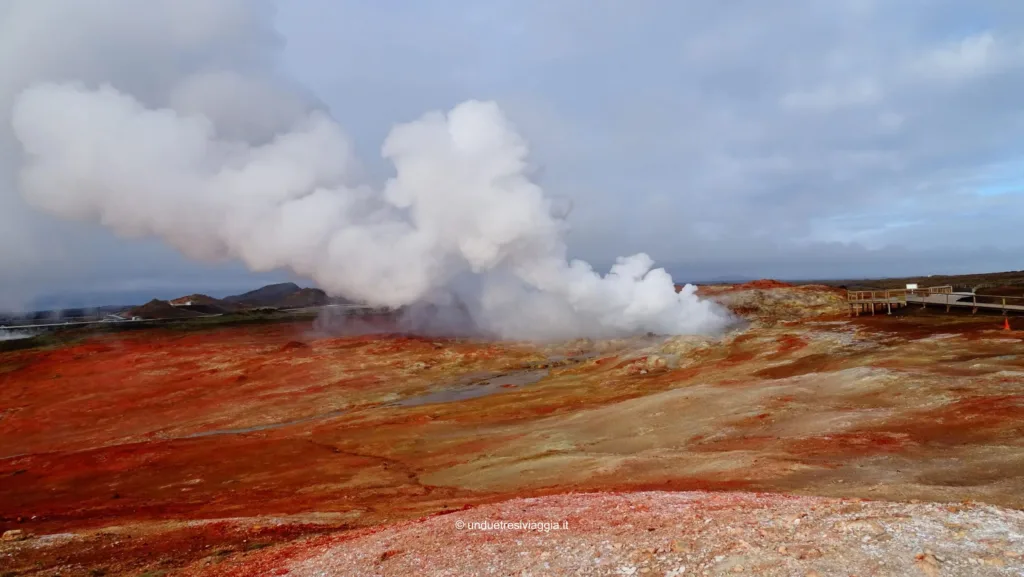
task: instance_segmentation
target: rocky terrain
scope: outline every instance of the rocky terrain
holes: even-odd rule
[[[626,576],[745,575],[772,576],[872,575],[880,577],[1018,575],[1024,570],[1024,513],[977,505],[904,504],[743,493],[643,492],[635,493],[568,495],[507,501],[449,515],[398,524],[376,532],[299,544],[260,560],[268,573],[282,572],[299,577],[331,575],[601,575]],[[230,572],[234,568],[227,564],[213,574]]]
[[[57,347],[0,353],[0,530],[23,531],[0,545],[0,565],[12,575],[206,575],[474,574],[473,567],[495,567],[496,574],[807,575],[1020,575],[1021,508],[1024,502],[1024,333],[1002,330],[1002,318],[941,313],[912,307],[891,315],[847,317],[841,290],[760,282],[700,289],[745,317],[742,326],[716,337],[655,337],[542,345],[386,335],[335,337],[312,332],[308,322],[181,332],[157,329],[89,338]],[[565,532],[456,531],[459,520],[568,520]]]

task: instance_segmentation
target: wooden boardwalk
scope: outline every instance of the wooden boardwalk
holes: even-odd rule
[[[998,310],[1005,314],[1013,311],[1024,312],[1024,297],[1007,297],[992,295],[977,295],[973,293],[948,293],[943,295],[921,295],[908,297],[908,302],[917,303],[924,307],[929,305],[942,306],[949,312],[953,307],[966,308],[972,308],[972,314],[980,310]],[[995,300],[998,302],[978,302],[978,297]]]
[[[847,301],[850,307],[851,317],[870,311],[872,315],[881,310],[891,315],[893,309],[907,306],[908,289],[890,289],[888,290],[847,291]]]
[[[951,285],[916,289],[896,289],[865,291],[847,291],[847,301],[850,307],[851,316],[869,312],[873,315],[882,311],[891,314],[893,309],[918,304],[923,308],[932,305],[945,307],[946,312],[950,312],[953,307],[964,308],[972,308],[972,315],[980,310],[998,310],[1006,314],[1012,311],[1024,312],[1024,297],[989,295],[980,295],[970,292],[954,292]],[[978,302],[979,298],[996,302]]]

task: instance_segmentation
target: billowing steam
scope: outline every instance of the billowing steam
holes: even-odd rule
[[[25,339],[31,338],[37,335],[38,333],[30,331],[9,329],[0,327],[0,341],[7,341]]]
[[[600,276],[585,262],[567,260],[564,217],[570,207],[552,201],[529,177],[528,146],[494,102],[467,101],[445,113],[431,112],[412,122],[395,126],[383,144],[382,155],[394,165],[394,175],[382,188],[366,183],[345,132],[329,115],[267,69],[211,57],[176,75],[170,71],[141,90],[115,77],[34,81],[18,94],[11,109],[11,126],[26,156],[20,172],[20,193],[34,206],[64,218],[97,222],[127,237],[157,236],[195,259],[238,258],[255,272],[286,268],[311,279],[329,293],[380,306],[460,306],[483,331],[507,338],[560,338],[641,333],[680,334],[718,331],[731,320],[721,307],[696,297],[692,286],[676,294],[671,277],[644,253],[620,259],[608,275]],[[206,53],[215,34],[175,35],[174,67]],[[212,2],[223,10],[247,11],[246,3]],[[152,42],[129,34],[122,49],[132,52],[132,42]],[[126,3],[130,11],[146,10],[149,3]]]

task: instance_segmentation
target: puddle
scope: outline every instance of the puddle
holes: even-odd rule
[[[548,355],[546,360],[550,363],[555,364],[571,364],[583,362],[595,358],[599,356],[597,352],[588,352],[590,353],[585,353],[573,355],[557,354]]]
[[[916,342],[927,342],[934,341],[951,339],[960,337],[961,335],[953,333],[942,333],[928,336],[923,338],[915,339]]]
[[[250,427],[233,429],[227,429],[207,431],[200,432],[173,438],[178,439],[187,439],[223,435],[231,435],[242,434],[272,430],[286,427],[330,418],[342,415],[348,412],[347,410],[337,410],[330,412],[294,420]]]
[[[810,326],[834,326],[847,325],[851,323],[848,321],[810,321],[803,324]]]
[[[470,384],[404,399],[391,404],[389,406],[407,407],[454,402],[472,399],[486,396],[538,382],[550,374],[548,368],[543,370],[525,371],[490,378]]]

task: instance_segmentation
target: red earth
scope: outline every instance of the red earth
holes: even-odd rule
[[[574,342],[555,346],[387,335],[333,337],[313,332],[310,321],[194,330],[153,329],[83,337],[63,345],[0,353],[0,530],[22,530],[35,538],[0,545],[13,575],[167,574],[262,555],[304,535],[375,529],[396,522],[519,497],[582,491],[693,490],[757,490],[875,498],[945,500],[977,499],[1014,507],[1024,505],[1024,334],[1000,331],[992,319],[936,315],[863,317],[821,316],[817,302],[810,317],[769,325],[754,324],[724,337],[641,338],[613,343]],[[761,289],[774,298],[807,289],[771,282]]]

